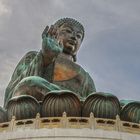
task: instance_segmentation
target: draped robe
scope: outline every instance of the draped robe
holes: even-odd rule
[[[82,100],[86,100],[84,99],[91,93],[96,91],[94,83],[92,79],[86,71],[79,65],[75,63],[70,60],[66,59],[60,55],[56,58],[54,62],[50,64],[46,67],[44,67],[44,62],[43,58],[42,51],[38,52],[34,51],[31,51],[26,54],[20,61],[16,67],[14,72],[8,85],[5,92],[5,96],[4,107],[6,108],[8,102],[14,95],[15,88],[17,87],[20,82],[24,79],[28,77],[35,76],[39,78],[43,78],[43,80],[37,83],[36,87],[38,84],[42,84],[42,81],[44,85],[46,89],[53,90],[61,90],[66,89],[76,93],[78,97]]]

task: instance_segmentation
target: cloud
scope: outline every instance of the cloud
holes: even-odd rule
[[[10,10],[7,9],[9,8],[5,7],[7,6],[3,4],[2,0],[0,2],[0,16],[2,16],[2,15],[10,13]]]
[[[4,21],[11,15],[11,11],[6,4],[5,5],[3,0],[0,0],[0,31],[3,27]]]

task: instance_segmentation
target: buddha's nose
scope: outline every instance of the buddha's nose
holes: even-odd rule
[[[71,37],[72,40],[76,40],[76,37],[74,36]]]
[[[72,40],[76,40],[76,34],[77,33],[73,32],[71,38]]]

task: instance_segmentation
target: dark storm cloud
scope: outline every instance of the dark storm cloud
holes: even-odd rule
[[[85,27],[86,35],[80,51],[78,55],[78,61],[92,76],[95,82],[98,91],[110,92],[114,94],[120,98],[128,98],[133,99],[140,100],[140,91],[139,87],[140,81],[139,75],[140,67],[139,59],[140,61],[140,42],[139,38],[140,34],[140,19],[139,15],[140,11],[140,0],[116,0],[97,0],[91,0],[87,1],[79,0],[68,0],[70,1],[62,0],[40,0],[42,1],[34,0],[0,0],[0,58],[1,62],[0,69],[0,80],[1,106],[3,103],[4,89],[5,89],[17,63],[25,53],[31,50],[39,50],[41,46],[41,34],[46,25],[50,25],[59,18],[64,17],[72,17],[83,23]]]

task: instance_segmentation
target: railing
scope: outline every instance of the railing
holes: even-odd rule
[[[140,124],[134,123],[129,122],[121,121],[118,115],[117,114],[116,119],[115,119],[95,118],[93,113],[90,114],[90,117],[67,117],[66,113],[64,112],[62,116],[63,117],[49,117],[41,118],[39,113],[35,116],[37,117],[33,119],[15,120],[17,119],[13,116],[10,122],[0,123],[0,132],[7,131],[15,131],[18,129],[36,129],[49,128],[47,129],[54,128],[76,128],[78,129],[83,128],[96,129],[100,129],[117,131],[122,132],[135,133],[140,134]]]

